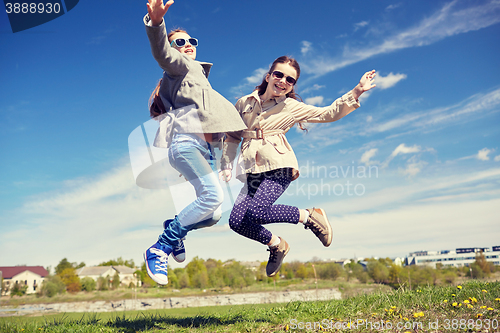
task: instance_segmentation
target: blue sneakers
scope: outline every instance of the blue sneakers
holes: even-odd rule
[[[168,259],[168,255],[172,252],[172,248],[170,246],[161,244],[158,242],[145,251],[144,256],[145,261],[148,274],[155,282],[159,284],[164,285],[168,284],[167,269]]]
[[[177,245],[173,247],[172,256],[175,261],[179,263],[184,262],[185,260],[185,249],[183,241],[186,238],[183,238],[178,240],[178,244]],[[164,220],[163,225],[163,226],[165,230],[168,226],[173,220],[174,219],[169,219],[165,221]]]

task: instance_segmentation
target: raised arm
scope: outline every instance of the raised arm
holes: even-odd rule
[[[353,96],[357,101],[361,94],[375,87],[376,86],[373,82],[376,75],[376,74],[375,70],[372,70],[365,73],[360,80],[360,81],[357,86],[353,89]]]
[[[147,9],[153,26],[159,26],[163,20],[163,16],[165,15],[169,8],[174,2],[173,0],[168,1],[164,6],[163,1],[164,0],[148,0]]]
[[[173,4],[173,0],[168,1],[164,6],[163,4],[163,0],[147,0],[150,2],[147,4],[148,14],[145,18],[146,30],[150,43],[153,56],[161,68],[166,71],[169,75],[176,76],[184,75],[189,70],[187,57],[183,55],[171,47],[169,43],[163,18],[169,7]]]

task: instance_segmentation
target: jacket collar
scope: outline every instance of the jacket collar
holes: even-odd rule
[[[208,79],[208,77],[210,70],[213,65],[212,63],[205,62],[201,62],[197,61],[203,68],[205,72],[205,75]]]
[[[258,90],[256,89],[249,95],[255,99],[260,103],[261,101],[260,96],[258,94]],[[274,97],[268,100],[272,100],[274,99],[277,104],[278,104],[284,101],[284,100],[288,97],[284,96],[277,97],[279,98]],[[265,100],[264,102],[266,102]]]

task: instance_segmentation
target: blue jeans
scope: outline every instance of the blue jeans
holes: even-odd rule
[[[188,231],[211,226],[217,223],[221,217],[221,207],[223,200],[223,191],[219,182],[216,165],[216,160],[211,145],[194,134],[174,134],[169,151],[169,158],[170,164],[186,178],[195,189],[197,198],[180,212],[164,231],[159,239],[160,243],[166,243],[170,245],[176,245],[178,240],[184,237]]]

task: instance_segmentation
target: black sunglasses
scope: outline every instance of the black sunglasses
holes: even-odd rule
[[[194,47],[197,47],[198,45],[198,40],[195,38],[184,39],[182,38],[176,38],[178,39],[174,39],[171,43],[171,47],[172,46],[182,47],[188,43]]]
[[[281,80],[284,76],[285,78],[285,74],[280,71],[279,71],[276,70],[271,73],[275,78]],[[290,76],[286,76],[286,80],[287,84],[292,85],[292,86],[296,84],[296,79]]]

